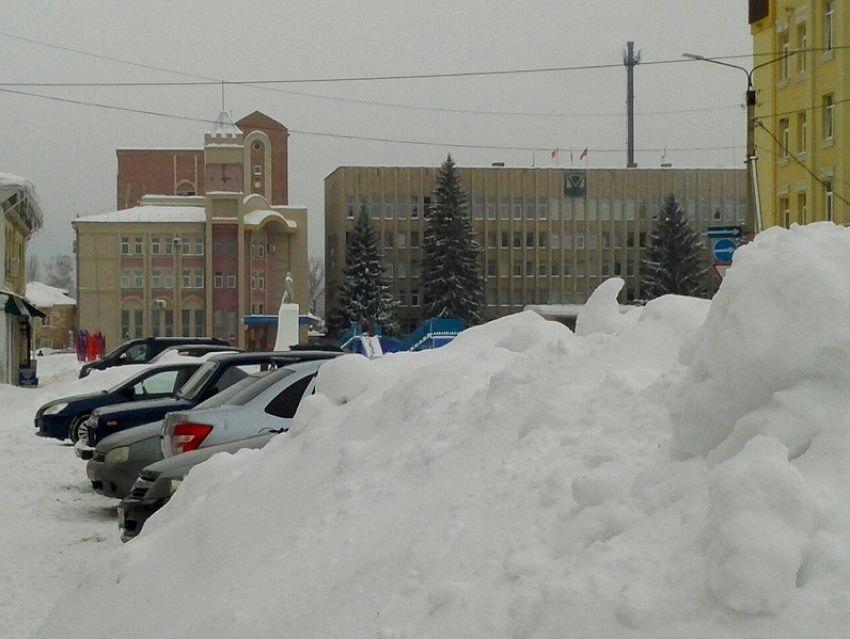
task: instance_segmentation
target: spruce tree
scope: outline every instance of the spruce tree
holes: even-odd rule
[[[691,228],[679,203],[674,194],[666,195],[658,220],[654,226],[648,246],[641,261],[641,288],[643,297],[648,300],[667,294],[676,294],[697,297],[707,297],[706,278],[708,269],[702,259],[702,246],[696,231]]]
[[[379,250],[377,234],[365,207],[362,206],[346,248],[346,264],[343,270],[344,281],[339,287],[337,307],[330,317],[330,327],[333,332],[342,333],[355,323],[360,323],[364,331],[374,334],[379,324],[383,334],[393,334],[397,329],[395,315],[396,303],[393,298],[390,281],[386,274],[386,267],[382,265],[382,256]]]
[[[425,213],[423,269],[422,273],[423,301],[427,318],[460,318],[471,324],[481,323],[480,313],[483,305],[483,280],[479,261],[480,247],[476,241],[467,213],[467,197],[460,183],[455,163],[450,154],[442,164],[436,180],[434,203]]]

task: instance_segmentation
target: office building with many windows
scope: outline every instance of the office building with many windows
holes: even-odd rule
[[[827,220],[842,224],[850,223],[849,198],[850,166],[843,152],[848,115],[847,97],[850,91],[850,53],[846,50],[850,15],[848,4],[833,0],[750,0],[750,16],[754,53],[753,85],[756,90],[755,131],[758,182],[764,226],[799,224]]]
[[[519,311],[528,304],[582,304],[602,281],[615,275],[627,281],[620,298],[623,303],[641,299],[640,278],[641,247],[645,246],[664,197],[673,192],[704,239],[707,228],[713,225],[737,225],[743,221],[746,207],[745,173],[744,169],[602,169],[516,168],[494,167],[457,169],[468,198],[468,214],[481,249],[481,268],[485,281],[485,319],[492,319]],[[346,239],[361,208],[368,210],[379,237],[385,266],[391,279],[402,326],[409,331],[422,321],[422,246],[425,211],[430,207],[439,169],[435,167],[340,167],[325,179],[326,287],[327,309],[333,309],[345,262]],[[709,279],[710,288],[718,285]]]

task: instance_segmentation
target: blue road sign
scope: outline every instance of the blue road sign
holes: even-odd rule
[[[732,257],[737,245],[733,239],[726,237],[715,241],[712,248],[713,257],[715,262],[721,264],[730,264],[732,261]]]
[[[743,238],[743,226],[711,226],[707,228],[707,236],[710,238]]]

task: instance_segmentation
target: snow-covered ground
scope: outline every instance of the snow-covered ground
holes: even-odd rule
[[[302,406],[293,429],[261,450],[216,457],[193,471],[167,507],[149,521],[141,537],[121,547],[109,510],[112,503],[87,493],[81,464],[62,445],[33,440],[31,418],[36,403],[60,384],[35,391],[0,388],[0,404],[15,406],[0,430],[3,520],[0,571],[0,627],[23,637],[46,618],[34,636],[44,639],[277,637],[366,639],[499,638],[835,639],[847,636],[850,620],[850,326],[850,230],[828,224],[767,231],[738,252],[724,284],[711,303],[668,296],[621,316],[615,302],[617,279],[602,285],[579,318],[576,333],[526,312],[467,331],[447,347],[427,353],[341,358],[322,367],[318,393]]]

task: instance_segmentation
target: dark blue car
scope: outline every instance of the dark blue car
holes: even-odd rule
[[[39,408],[34,419],[38,436],[55,438],[62,440],[69,438],[75,443],[79,437],[79,427],[90,415],[96,409],[116,404],[145,399],[159,399],[172,397],[200,367],[204,363],[200,360],[194,362],[163,364],[148,367],[108,390],[62,398],[49,402]]]

